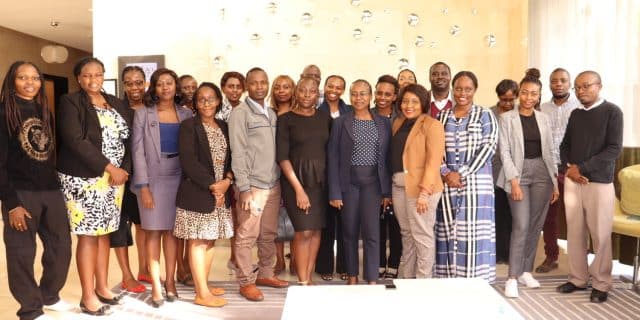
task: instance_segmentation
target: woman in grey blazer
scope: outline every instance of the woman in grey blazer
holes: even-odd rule
[[[536,288],[541,285],[531,275],[539,236],[542,229],[549,204],[555,202],[559,195],[556,181],[557,169],[553,159],[551,130],[547,116],[534,109],[540,100],[540,94],[542,85],[539,79],[540,73],[535,69],[529,69],[520,84],[519,108],[501,114],[499,145],[503,167],[498,178],[498,183],[508,194],[513,219],[509,260],[509,277],[505,286],[505,297],[518,298],[518,282],[530,288]]]
[[[176,196],[181,177],[181,169],[178,154],[178,133],[180,122],[193,116],[192,111],[177,105],[178,79],[174,71],[161,67],[152,74],[149,88],[145,94],[145,108],[136,110],[134,117],[132,147],[134,169],[133,182],[133,191],[137,196],[142,228],[146,231],[146,243],[148,263],[152,280],[152,306],[159,307],[162,303],[159,260],[161,239],[163,244],[166,274],[165,290],[169,303],[177,297],[174,278],[177,253],[177,240],[172,234],[176,216]]]

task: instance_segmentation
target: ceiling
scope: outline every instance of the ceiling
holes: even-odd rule
[[[86,51],[92,52],[92,14],[91,10],[92,0],[0,0],[0,26],[4,27],[57,43]],[[58,21],[59,25],[55,27],[51,26],[52,21]]]

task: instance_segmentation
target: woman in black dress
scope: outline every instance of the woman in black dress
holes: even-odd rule
[[[277,160],[286,179],[281,179],[283,196],[286,208],[295,230],[293,242],[299,284],[306,285],[311,282],[311,276],[320,244],[321,230],[324,226],[327,199],[325,178],[326,160],[326,147],[330,132],[331,119],[327,113],[317,111],[316,106],[319,94],[318,83],[312,78],[302,78],[297,84],[295,93],[296,103],[291,111],[283,115],[278,119],[277,130]]]

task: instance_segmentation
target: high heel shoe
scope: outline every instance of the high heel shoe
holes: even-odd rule
[[[155,308],[158,308],[164,304],[164,299],[154,300],[152,298],[151,302],[151,306]]]
[[[109,305],[104,305],[94,311],[90,310],[85,306],[83,302],[80,302],[80,305],[79,305],[81,312],[92,316],[102,316],[111,314],[110,307]]]
[[[165,287],[166,301],[169,302],[173,302],[179,298],[177,292],[171,292],[167,289],[166,285]]]
[[[115,294],[113,298],[107,298],[100,295],[96,291],[95,293],[99,301],[106,304],[111,305],[120,305],[121,303],[120,301],[121,297],[116,295]]]

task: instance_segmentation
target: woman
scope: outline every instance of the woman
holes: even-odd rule
[[[496,241],[496,263],[507,263],[509,259],[509,254],[512,220],[511,212],[506,192],[498,185],[498,177],[502,169],[502,163],[500,159],[500,147],[498,143],[496,152],[492,160],[493,177],[495,197],[494,203],[495,207]],[[490,108],[499,124],[500,122],[500,115],[513,109],[518,95],[518,83],[509,79],[504,79],[498,83],[495,90],[499,100],[496,105]]]
[[[477,77],[471,71],[461,71],[453,78],[453,94],[456,104],[454,108],[441,112],[439,118],[445,129],[445,157],[440,172],[445,184],[444,192],[436,215],[436,276],[443,277],[482,278],[490,282],[495,281],[495,245],[494,200],[491,159],[494,154],[498,137],[498,126],[492,112],[473,103],[473,98],[478,86]]]
[[[555,202],[559,195],[557,184],[557,168],[553,156],[553,144],[550,124],[547,115],[534,109],[540,100],[542,84],[539,79],[540,73],[535,69],[529,69],[524,79],[520,82],[519,101],[518,109],[501,114],[500,127],[500,156],[504,166],[497,182],[509,195],[509,202],[513,216],[508,278],[505,287],[505,297],[518,298],[518,282],[530,288],[538,288],[541,284],[532,275],[533,268],[538,241],[546,216],[549,204]]]
[[[0,94],[0,201],[2,201],[3,234],[6,252],[7,271],[9,288],[13,296],[20,305],[17,315],[20,319],[35,319],[44,314],[42,308],[61,311],[70,308],[69,304],[60,299],[59,293],[66,281],[71,255],[71,242],[65,205],[56,173],[53,128],[53,117],[47,103],[43,81],[43,76],[37,66],[30,62],[18,61],[10,65],[3,82]],[[34,277],[33,267],[36,253],[36,234],[41,239],[44,248],[42,256],[42,276],[39,286]]]
[[[113,248],[122,274],[121,289],[134,293],[141,293],[146,290],[145,286],[138,281],[145,281],[151,283],[148,272],[145,254],[145,236],[143,231],[140,226],[140,217],[136,198],[130,189],[130,180],[128,180],[125,187],[120,218],[120,224],[118,230],[110,234],[110,247]],[[130,108],[132,112],[144,106],[143,100],[145,81],[144,71],[138,66],[128,66],[123,69],[122,76],[124,86],[125,98],[123,101],[124,106]],[[136,245],[138,253],[138,280],[134,277],[130,267],[129,258],[128,247],[133,245],[133,241],[131,231],[131,223],[133,223],[136,229]]]
[[[181,239],[187,239],[191,271],[193,276],[196,294],[194,304],[212,307],[221,307],[227,303],[225,299],[215,296],[224,294],[224,290],[219,288],[208,288],[207,281],[213,258],[213,249],[216,239],[229,239],[233,234],[233,226],[230,208],[229,188],[233,181],[233,174],[230,167],[230,155],[227,126],[225,121],[214,119],[221,102],[221,93],[219,88],[212,83],[204,82],[196,90],[193,100],[196,106],[196,116],[181,123],[179,140],[180,158],[183,175],[177,194],[177,209],[174,235]]]
[[[285,179],[281,179],[284,203],[295,230],[293,244],[299,284],[304,285],[311,284],[313,271],[320,243],[321,230],[324,226],[327,199],[325,175],[326,167],[326,147],[330,132],[331,119],[326,113],[317,111],[315,107],[317,103],[319,93],[318,84],[314,78],[301,78],[296,87],[296,104],[291,111],[279,117],[277,127],[277,159]]]
[[[322,231],[320,247],[317,256],[315,267],[315,272],[319,274],[323,281],[333,281],[334,263],[335,256],[335,270],[340,276],[341,280],[347,280],[348,276],[344,271],[344,258],[343,251],[344,245],[343,240],[341,219],[339,210],[328,204],[326,206],[326,224]],[[317,109],[327,114],[334,120],[340,116],[352,111],[351,106],[346,104],[341,98],[345,90],[346,83],[343,77],[338,75],[331,75],[325,79],[324,92],[324,100]],[[334,245],[337,241],[337,250],[334,255]]]
[[[164,253],[166,280],[164,284],[167,302],[173,302],[177,297],[174,275],[176,270],[177,248],[177,240],[171,232],[174,228],[176,211],[176,195],[181,176],[178,146],[178,135],[180,122],[192,116],[191,110],[178,106],[177,84],[178,78],[172,70],[161,68],[153,73],[150,80],[150,86],[144,96],[145,108],[136,110],[134,118],[132,149],[134,169],[133,184],[140,210],[141,224],[146,233],[147,259],[152,280],[152,305],[157,308],[163,303],[160,278],[160,260],[161,241]]]
[[[434,230],[436,210],[443,188],[443,184],[439,173],[440,165],[444,155],[444,129],[441,123],[429,116],[428,112],[430,96],[428,92],[423,86],[415,84],[408,84],[400,94],[399,98],[401,115],[394,121],[392,129],[391,152],[390,160],[392,172],[392,190],[394,211],[400,225],[400,230],[402,238],[402,251],[399,270],[401,278],[431,278],[433,266],[435,261],[435,239]]]
[[[195,113],[195,107],[193,99],[194,93],[198,86],[196,81],[194,77],[188,74],[184,74],[186,75],[181,75],[178,79],[178,88],[179,88],[178,92],[180,96],[180,105],[191,110]]]
[[[244,91],[245,77],[238,72],[232,71],[224,73],[220,81],[220,87],[224,96],[220,110],[216,113],[216,118],[227,122],[233,108],[240,104],[240,100]]]
[[[278,75],[272,83],[270,101],[270,105],[279,117],[290,111],[295,103],[295,98],[294,94],[295,88],[295,84],[292,78],[286,75]],[[275,243],[276,247],[276,263],[274,269],[275,276],[279,274],[286,268],[284,250],[284,241],[276,239]],[[295,274],[296,270],[295,255],[293,254],[294,248],[290,244],[291,260],[289,267],[291,274]]]
[[[417,79],[414,72],[412,70],[408,69],[404,69],[399,72],[397,77],[399,86],[401,90],[410,84],[417,84]]]
[[[387,160],[391,130],[389,120],[370,111],[372,92],[371,85],[365,80],[357,80],[351,85],[350,92],[354,113],[347,113],[335,120],[332,127],[328,151],[330,155],[328,163],[329,194],[330,204],[337,209],[341,209],[345,253],[344,253],[348,284],[357,284],[359,271],[358,244],[360,232],[364,243],[364,279],[370,284],[375,284],[378,277],[379,251],[379,222],[378,211],[381,203],[386,207],[390,202],[390,179]]]
[[[109,234],[119,229],[121,203],[124,191],[124,184],[128,179],[130,169],[129,144],[131,110],[123,105],[119,99],[102,91],[104,76],[104,64],[96,58],[89,57],[80,60],[74,67],[74,74],[80,87],[79,91],[63,96],[57,109],[58,149],[57,163],[62,191],[64,195],[72,232],[78,236],[76,259],[82,290],[80,307],[83,312],[93,315],[103,315],[109,312],[109,307],[101,304],[115,305],[119,304],[119,298],[111,291],[107,281],[109,254]]]

